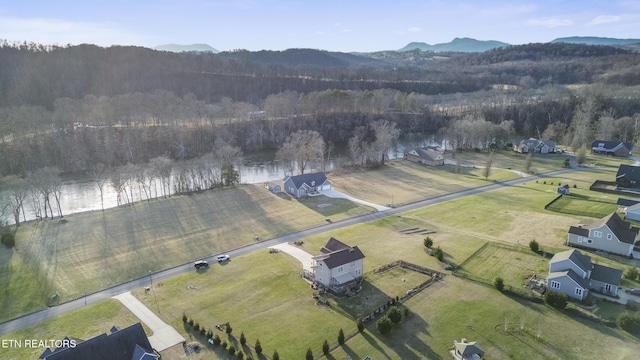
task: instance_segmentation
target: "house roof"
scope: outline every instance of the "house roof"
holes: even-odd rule
[[[311,186],[319,186],[328,180],[325,174],[321,172],[316,172],[318,173],[313,173],[291,176],[286,180],[291,179],[295,186],[299,189],[304,185]]]
[[[351,262],[365,258],[365,256],[357,246],[351,247],[332,237],[320,251],[327,256],[323,260],[329,269],[335,268]]]
[[[583,270],[586,272],[591,269],[592,264],[591,257],[584,255],[577,250],[576,249],[572,249],[555,254],[550,260],[550,264],[566,260],[570,260]]]
[[[476,354],[481,356],[485,353],[484,352],[476,342],[467,342],[466,339],[463,339],[462,342],[454,342],[454,345],[456,349],[463,357],[472,355]]]
[[[589,281],[588,279],[584,279],[572,270],[569,269],[564,271],[554,272],[549,273],[548,277],[547,278],[548,280],[553,279],[555,279],[563,277],[568,277],[581,287],[585,289],[589,288]]]
[[[629,222],[625,221],[615,212],[588,225],[578,227],[570,226],[569,233],[587,237],[589,233],[589,229],[599,228],[606,225],[615,235],[619,241],[629,244],[635,244],[638,235],[639,229],[631,226]]]
[[[436,150],[432,148],[414,148],[407,152],[407,154],[411,154],[417,156],[418,156],[423,159],[431,161],[441,160],[443,159],[442,152]]]
[[[616,174],[616,180],[624,178],[629,180],[640,181],[640,166],[636,166],[621,164]]]
[[[623,206],[627,207],[635,205],[640,203],[640,201],[632,200],[628,199],[618,198],[616,205]]]
[[[129,327],[112,333],[108,335],[104,333],[91,339],[78,343],[73,348],[57,349],[50,354],[42,358],[48,360],[83,360],[87,359],[98,360],[132,360],[138,346],[148,354],[152,354],[151,350],[152,348],[141,324],[137,323]],[[142,357],[138,359],[155,359],[152,357]]]
[[[586,228],[581,227],[571,226],[568,232],[572,234],[576,234],[576,235],[588,237],[589,233],[589,230]]]
[[[597,264],[594,264],[591,276],[591,279],[606,283],[617,286],[620,286],[620,284],[623,273],[621,270],[615,269]]]

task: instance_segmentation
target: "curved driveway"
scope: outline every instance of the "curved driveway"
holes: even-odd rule
[[[575,169],[564,169],[544,174],[502,182],[465,190],[428,199],[381,211],[374,212],[343,220],[321,225],[275,238],[243,246],[227,252],[232,258],[268,248],[279,244],[291,242],[310,236],[390,216],[443,202],[477,194],[542,178],[559,175],[577,170]],[[112,287],[60,305],[31,313],[4,323],[0,324],[0,335],[2,335],[28,327],[53,317],[114,296],[140,287],[149,286],[149,276],[144,276]],[[154,282],[160,281],[194,270],[191,262],[151,274]],[[217,263],[215,256],[220,254],[216,254],[204,259],[211,263]]]

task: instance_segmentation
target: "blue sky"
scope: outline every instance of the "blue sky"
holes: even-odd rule
[[[153,46],[170,43],[184,44],[205,43],[221,51],[241,48],[251,50],[283,50],[289,48],[310,48],[334,51],[371,51],[400,49],[410,42],[443,43],[458,37],[470,37],[482,40],[498,40],[513,44],[550,41],[558,37],[575,36],[594,36],[624,38],[640,38],[640,0],[575,0],[499,1],[393,0],[389,1],[367,0],[321,0],[116,0],[107,1],[35,0],[0,0],[0,39],[62,45],[88,43],[101,46],[122,45]]]

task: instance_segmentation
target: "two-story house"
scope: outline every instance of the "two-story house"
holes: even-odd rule
[[[610,215],[591,224],[581,224],[577,226],[571,226],[568,233],[567,245],[577,247],[603,251],[624,256],[630,256],[637,240],[639,229],[633,226],[628,222],[624,220],[615,212]]]
[[[555,254],[549,262],[549,273],[546,280],[547,289],[564,293],[571,298],[579,300],[583,300],[587,297],[589,290],[594,290],[601,293],[615,296],[618,291],[623,273],[621,270],[611,268],[597,264],[592,263],[591,257],[580,253],[578,250],[574,249]]]
[[[327,288],[335,288],[348,283],[362,278],[363,274],[363,260],[365,256],[357,246],[349,246],[332,237],[321,250],[322,255],[314,256],[312,265],[315,281]]]

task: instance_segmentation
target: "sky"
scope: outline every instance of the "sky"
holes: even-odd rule
[[[560,37],[577,36],[592,36],[622,38],[640,38],[640,0],[514,0],[510,1],[488,0],[388,0],[111,0],[0,0],[0,39],[12,42],[29,42],[62,46],[86,43],[107,47],[114,45],[131,45],[149,47],[166,44],[207,44],[220,51],[246,49],[251,51],[307,48],[346,52],[368,52],[399,49],[411,42],[424,42],[430,44],[446,43],[457,37],[468,37],[480,40],[496,40],[512,44],[548,42]]]

